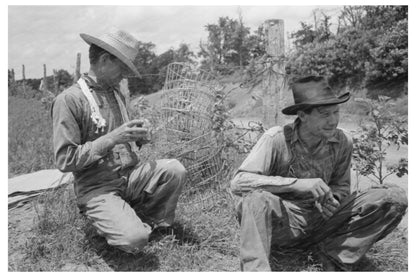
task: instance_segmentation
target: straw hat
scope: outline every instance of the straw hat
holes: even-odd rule
[[[321,76],[308,76],[295,80],[292,85],[292,91],[294,100],[294,104],[283,109],[281,113],[288,115],[296,115],[298,111],[302,110],[309,107],[329,105],[338,104],[348,101],[350,97],[350,93],[348,92],[340,96],[336,95],[328,84],[325,78]]]
[[[98,37],[97,37],[83,33],[79,34],[83,40],[89,44],[94,44],[98,46],[107,51],[118,58],[125,64],[140,78],[140,74],[134,64],[134,60],[138,54],[139,41],[127,32],[120,30],[116,28],[111,28],[109,32],[105,33]]]

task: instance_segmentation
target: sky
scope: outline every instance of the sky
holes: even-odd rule
[[[25,65],[26,78],[43,78],[43,64],[46,64],[48,75],[52,74],[52,69],[64,69],[72,74],[75,70],[76,54],[81,52],[81,72],[88,71],[88,45],[80,38],[79,33],[86,33],[92,35],[99,35],[110,27],[114,26],[129,32],[142,42],[153,42],[156,46],[155,51],[158,55],[171,48],[177,48],[181,42],[189,44],[194,52],[198,51],[199,42],[208,40],[204,25],[218,22],[218,18],[226,16],[237,19],[240,9],[244,23],[253,32],[267,19],[284,19],[286,35],[300,28],[300,21],[313,23],[313,10],[320,9],[335,18],[342,6],[308,6],[304,5],[286,6],[223,5],[217,6],[166,6],[74,6],[8,6],[8,68],[15,71],[16,79],[22,79],[22,65]]]

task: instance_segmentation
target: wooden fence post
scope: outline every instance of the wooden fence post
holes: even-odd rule
[[[11,80],[12,84],[15,84],[15,74],[14,69],[11,69]]]
[[[267,69],[263,82],[263,124],[268,128],[277,125],[282,125],[284,124],[283,120],[279,114],[282,107],[281,105],[282,97],[282,90],[284,86],[285,80],[284,62],[283,59],[285,51],[284,26],[284,21],[280,19],[273,19],[271,20],[266,20],[264,24],[265,26],[265,34],[267,42],[266,45],[266,51],[269,58],[266,64]]]
[[[42,89],[46,96],[47,90],[48,92],[47,77],[46,64],[43,64],[43,85]]]
[[[26,94],[26,87],[25,82],[26,84],[25,70],[25,66],[23,63],[22,68],[22,72],[23,88],[23,92],[25,96]]]
[[[76,66],[75,74],[74,79],[74,83],[76,83],[79,79],[81,75],[80,71],[81,61],[81,53],[77,53]]]
[[[58,72],[56,69],[53,69],[53,75],[54,89],[54,93],[56,96],[59,92],[59,87]]]
[[[10,71],[10,75],[8,81],[8,92],[11,94],[9,95],[15,96],[16,94],[16,90],[15,73],[13,67]]]

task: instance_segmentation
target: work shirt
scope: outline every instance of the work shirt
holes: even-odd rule
[[[231,184],[232,192],[238,195],[256,189],[267,189],[274,186],[287,186],[295,183],[298,178],[321,178],[331,189],[335,197],[340,201],[350,194],[350,171],[352,152],[352,139],[339,129],[336,129],[334,136],[327,139],[323,138],[319,144],[311,153],[299,138],[298,130],[299,124],[299,118],[294,123],[284,126],[284,128],[277,126],[267,130],[259,140],[237,171]],[[257,174],[256,178],[253,178],[252,174]]]
[[[52,109],[53,125],[53,138],[55,162],[58,169],[63,172],[72,172],[75,180],[75,192],[78,198],[99,187],[106,186],[120,186],[124,183],[130,169],[138,163],[137,154],[131,150],[130,143],[120,144],[113,147],[110,142],[101,137],[123,124],[121,112],[114,93],[119,92],[117,87],[103,87],[99,85],[88,75],[81,76],[86,82],[99,108],[100,113],[107,123],[104,129],[98,129],[91,117],[91,110],[89,102],[78,84],[75,84],[57,96],[53,103]]]

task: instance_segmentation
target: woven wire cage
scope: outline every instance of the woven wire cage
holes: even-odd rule
[[[197,117],[201,117],[202,121],[210,118],[213,106],[215,102],[215,90],[218,84],[212,75],[204,71],[195,69],[192,65],[185,63],[173,63],[168,65],[165,84],[163,90],[163,94],[161,102],[161,110],[164,117],[168,119],[179,114],[188,116],[187,120],[192,122],[199,121]],[[209,129],[210,125],[206,127]]]
[[[161,98],[159,109],[159,121],[162,125],[158,133],[158,144],[163,144],[162,148],[167,149],[163,156],[167,158],[175,158],[181,161],[188,171],[188,191],[193,191],[199,187],[209,184],[216,180],[223,166],[222,155],[222,146],[217,139],[217,135],[213,130],[213,121],[212,117],[214,110],[214,106],[216,99],[216,89],[218,89],[219,85],[215,78],[207,72],[200,70],[196,70],[192,65],[185,63],[173,63],[168,65],[166,79]]]

